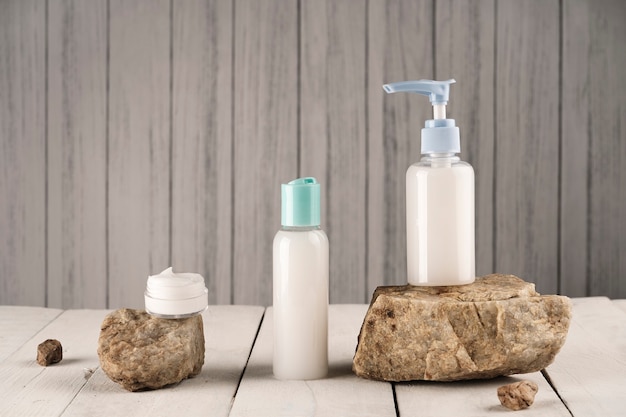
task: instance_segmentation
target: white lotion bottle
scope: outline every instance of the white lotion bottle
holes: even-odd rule
[[[456,154],[460,153],[460,132],[453,119],[446,119],[446,107],[449,97],[450,84],[455,83],[454,79],[445,81],[420,80],[388,84],[383,87],[387,93],[410,92],[428,96],[433,106],[433,120],[427,120],[422,130],[421,147],[422,159],[408,168],[406,176],[407,275],[409,284],[424,286],[442,286],[471,284],[475,279],[474,172],[470,164],[462,161]]]
[[[282,227],[275,236],[273,243],[273,314],[274,334],[273,373],[276,378],[284,380],[306,380],[324,378],[328,372],[328,298],[329,276],[329,248],[327,235],[320,229],[320,185],[315,178],[307,177],[297,179],[281,186],[281,221]]]

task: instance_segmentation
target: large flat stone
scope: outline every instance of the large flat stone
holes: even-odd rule
[[[571,317],[571,300],[563,296],[537,294],[533,285],[511,275],[495,274],[476,279],[475,283],[463,286],[434,287],[400,286],[377,287],[362,326],[353,363],[353,370],[357,375],[365,378],[388,381],[402,381],[421,380],[446,381],[492,378],[497,376],[533,372],[543,369],[553,361],[565,341]]]
[[[205,348],[202,316],[199,315],[184,319],[165,319],[152,317],[143,310],[119,309],[106,316],[102,324],[98,344],[98,353],[102,369],[111,379],[130,391],[136,391],[146,389],[157,389],[196,375],[200,372],[204,361]]]

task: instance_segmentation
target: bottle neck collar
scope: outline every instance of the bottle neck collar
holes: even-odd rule
[[[288,226],[282,225],[280,230],[287,231],[305,231],[320,230],[321,226],[320,225],[300,226]]]
[[[452,159],[457,158],[455,159],[460,159],[455,152],[447,152],[445,153],[430,153],[422,154],[422,158],[435,159]]]

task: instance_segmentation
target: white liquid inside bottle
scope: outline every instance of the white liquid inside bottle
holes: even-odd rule
[[[407,204],[406,208],[407,232],[407,271],[409,284],[431,286],[460,285],[472,283],[475,277],[474,202],[474,172],[472,167],[451,153],[425,155],[421,161],[409,167],[406,177],[406,188]]]
[[[273,246],[273,282],[274,336],[273,371],[276,378],[290,380],[304,380],[324,378],[328,371],[328,277],[329,249],[327,235],[317,227],[310,228],[284,228],[275,235]]]

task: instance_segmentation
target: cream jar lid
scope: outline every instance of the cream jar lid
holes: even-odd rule
[[[195,273],[174,273],[171,266],[159,274],[148,277],[145,295],[145,307],[147,312],[154,316],[164,318],[183,318],[202,313],[208,306],[208,292],[202,275]]]

